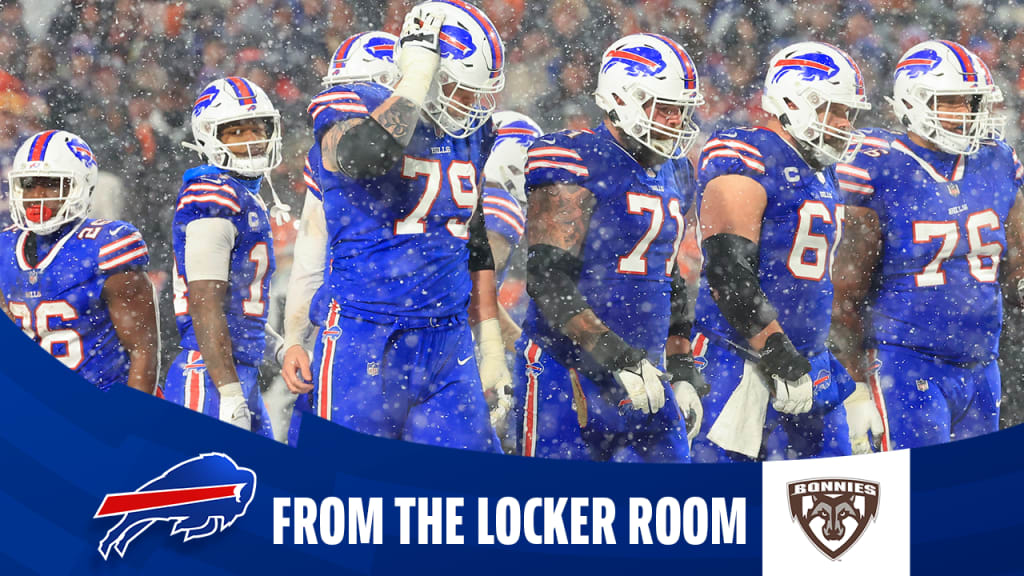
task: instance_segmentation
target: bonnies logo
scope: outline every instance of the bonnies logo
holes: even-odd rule
[[[876,518],[879,498],[879,483],[853,479],[811,479],[787,484],[791,513],[811,542],[820,551],[834,561],[851,548],[865,531],[870,521]]]

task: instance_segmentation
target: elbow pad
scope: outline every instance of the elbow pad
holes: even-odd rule
[[[578,289],[577,282],[583,265],[580,259],[566,251],[550,245],[539,244],[529,247],[527,267],[527,291],[549,324],[561,331],[572,317],[591,308]]]
[[[688,305],[688,296],[686,283],[680,273],[678,266],[673,270],[672,284],[671,307],[669,331],[669,336],[677,336],[689,339],[691,338],[693,319],[689,316]]]
[[[744,337],[749,339],[760,332],[777,318],[778,314],[762,290],[759,281],[759,246],[744,237],[732,234],[717,234],[703,240],[703,246],[706,256],[705,275],[719,309],[728,322]]]
[[[364,179],[382,176],[392,169],[403,157],[404,147],[373,118],[368,118],[349,129],[339,140],[336,151],[336,163],[346,175],[354,179]]]
[[[470,221],[468,246],[469,250],[469,271],[474,272],[484,270],[494,270],[495,266],[488,238],[484,219],[482,211],[479,207]]]

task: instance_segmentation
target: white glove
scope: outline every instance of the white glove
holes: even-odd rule
[[[218,387],[218,391],[220,395],[219,418],[221,421],[226,422],[247,430],[251,430],[251,414],[241,387],[240,382],[233,382]]]
[[[700,397],[689,381],[681,380],[673,383],[675,398],[678,405],[683,414],[686,425],[688,443],[692,445],[692,442],[699,432],[701,427],[703,415],[703,409]]]
[[[422,105],[440,64],[439,41],[440,30],[444,20],[444,14],[439,11],[432,11],[426,6],[420,5],[412,8],[406,15],[399,38],[399,49],[398,64],[401,80],[395,87],[394,94],[412,101],[418,106]]]
[[[849,433],[853,454],[865,454],[873,452],[868,435],[869,430],[873,439],[878,440],[884,431],[883,422],[874,401],[871,389],[866,382],[857,382],[855,390],[844,402],[847,414]]]
[[[813,403],[813,388],[812,381],[809,375],[805,374],[795,381],[787,381],[777,376],[772,376],[775,386],[775,393],[772,406],[779,412],[791,414],[800,414],[808,412],[811,408]]]
[[[665,400],[664,385],[662,381],[664,374],[645,358],[635,365],[613,372],[614,378],[626,391],[633,407],[647,414],[657,413],[664,406]]]
[[[492,426],[496,429],[505,421],[512,407],[512,378],[507,365],[499,320],[492,318],[483,321],[473,327],[473,332],[477,358],[478,368],[485,397],[491,407],[490,418]]]

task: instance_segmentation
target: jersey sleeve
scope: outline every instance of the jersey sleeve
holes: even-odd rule
[[[755,145],[742,139],[740,134],[736,132],[715,132],[706,143],[701,152],[698,162],[698,178],[701,188],[716,177],[732,174],[747,176],[759,182],[765,178],[766,170],[762,151]]]
[[[483,212],[487,230],[497,232],[509,242],[510,246],[516,246],[525,231],[525,218],[520,205],[511,195],[503,189],[496,187],[488,187],[484,189],[483,200]]]
[[[839,162],[834,167],[843,202],[848,205],[871,208],[877,210],[876,180],[887,171],[884,165],[891,153],[891,141],[895,137],[894,133],[878,129],[866,129],[863,144],[855,157],[848,163]]]
[[[323,199],[322,191],[319,185],[318,170],[315,166],[319,166],[319,158],[312,158],[313,151],[311,150],[306,157],[303,173],[303,177],[307,192],[311,194],[322,203]]]
[[[365,118],[391,94],[386,88],[380,86],[368,84],[351,84],[336,86],[322,92],[313,98],[307,110],[312,119],[316,141],[319,142],[323,136],[334,124],[353,118]]]
[[[1024,168],[1014,148],[1010,145],[1010,149],[1012,154],[1014,174],[1014,181],[1016,189],[1019,190],[1024,186]]]
[[[105,225],[97,235],[97,267],[101,273],[112,276],[125,271],[137,269],[145,269],[149,263],[149,255],[148,248],[140,232],[132,225],[125,222],[114,221]]]
[[[560,183],[581,185],[591,174],[582,155],[564,134],[560,134],[546,136],[535,141],[530,147],[527,155],[526,174],[527,195],[531,189],[554,183]]]

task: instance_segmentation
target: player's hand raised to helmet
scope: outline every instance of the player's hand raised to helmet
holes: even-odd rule
[[[429,7],[421,5],[412,8],[405,18],[399,39],[399,60],[398,65],[400,73],[404,76],[414,71],[418,74],[427,73],[432,78],[438,67],[440,58],[439,47],[439,40],[440,30],[444,20],[444,14],[439,11],[431,11]]]

